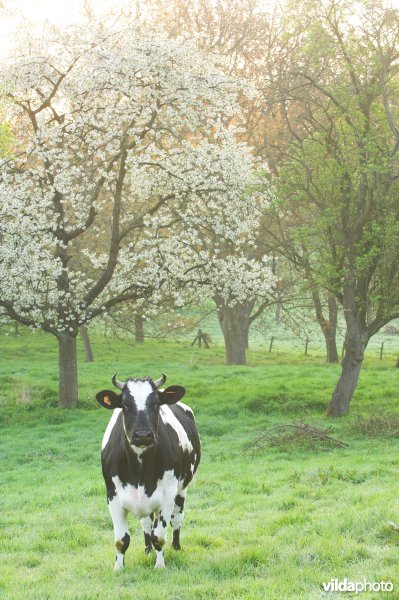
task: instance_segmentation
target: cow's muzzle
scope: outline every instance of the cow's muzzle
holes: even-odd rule
[[[132,439],[131,441],[132,445],[140,447],[144,446],[148,446],[154,444],[155,440],[155,436],[154,436],[153,432],[149,431],[135,431],[133,434]]]

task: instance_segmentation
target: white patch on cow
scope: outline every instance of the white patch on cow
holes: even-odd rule
[[[176,404],[182,407],[184,411],[194,416],[192,409],[187,405],[184,403],[180,401],[176,403]]]
[[[146,410],[146,401],[148,397],[153,391],[152,385],[148,381],[130,380],[127,383],[127,387],[135,402],[137,410],[140,411]]]
[[[157,569],[161,569],[165,568],[164,554],[164,550],[163,549],[160,551],[156,551],[156,559],[155,568]]]
[[[130,512],[141,518],[149,516],[153,512],[161,511],[163,513],[172,513],[174,503],[174,499],[178,490],[178,481],[174,474],[174,470],[169,470],[164,473],[162,478],[158,480],[156,488],[151,496],[148,496],[145,491],[144,485],[140,485],[136,487],[130,484],[123,486],[119,476],[111,477],[116,489],[117,497],[121,507],[125,510]]]
[[[137,456],[138,461],[141,465],[142,463],[142,459],[141,457],[143,453],[149,449],[152,445],[151,446],[141,447],[130,444],[130,446],[133,451]]]
[[[109,438],[114,427],[117,419],[119,415],[122,410],[121,408],[116,408],[114,410],[103,436],[101,449],[104,449],[107,444],[109,440]]]
[[[184,451],[190,452],[194,449],[190,441],[184,428],[180,422],[173,413],[171,409],[168,405],[162,405],[160,408],[160,415],[164,424],[170,425],[176,432],[179,440],[179,444]]]
[[[142,529],[144,533],[149,535],[151,534],[152,526],[152,521],[151,517],[143,517],[141,520]]]
[[[180,528],[184,518],[184,512],[176,503],[175,505],[172,514],[171,519],[172,530],[178,529]],[[179,491],[179,495],[184,499],[185,499],[187,494],[187,489],[183,489]]]
[[[127,514],[121,505],[119,499],[116,495],[108,504],[114,528],[116,561],[115,559],[114,571],[118,571],[124,568],[124,555],[120,552],[116,546],[117,542],[121,542],[126,533],[129,533],[128,527]]]

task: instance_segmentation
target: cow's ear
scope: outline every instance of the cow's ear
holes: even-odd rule
[[[114,391],[108,390],[104,390],[96,393],[96,398],[99,404],[105,408],[110,409],[120,408],[121,406],[122,395],[117,395]]]
[[[180,386],[171,386],[163,390],[158,392],[159,399],[161,404],[173,404],[177,402],[184,396],[186,391],[184,387]]]

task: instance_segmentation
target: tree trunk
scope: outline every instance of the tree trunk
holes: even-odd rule
[[[245,349],[248,350],[249,348],[249,323],[248,326],[244,332],[245,342]]]
[[[369,337],[366,327],[357,322],[355,318],[348,317],[347,320],[347,329],[345,337],[345,354],[341,364],[342,368],[341,374],[328,407],[327,412],[328,416],[339,416],[348,414],[350,402],[356,389],[363,360]]]
[[[234,306],[218,305],[217,312],[219,323],[224,337],[226,354],[226,365],[246,365],[246,349],[248,341],[249,321],[250,313],[246,304],[238,304]]]
[[[338,354],[335,335],[330,333],[331,332],[324,332],[326,346],[326,350],[327,356],[326,361],[331,364],[338,363],[339,359]]]
[[[141,314],[136,314],[135,317],[135,342],[138,343],[144,343],[144,320]]]
[[[88,362],[94,362],[94,358],[91,345],[87,326],[83,324],[80,328],[80,332],[84,348],[85,354],[85,361]]]
[[[310,275],[307,276],[311,283],[311,292],[317,319],[325,339],[326,347],[326,359],[328,363],[338,363],[338,353],[336,343],[336,335],[337,325],[338,309],[336,299],[332,294],[328,294],[328,320],[324,317],[322,304],[319,289],[311,280]]]
[[[281,310],[282,306],[280,302],[278,302],[276,303],[275,312],[275,321],[278,322],[280,321],[281,315]]]
[[[325,339],[326,344],[327,358],[327,363],[337,363],[339,359],[336,341],[337,322],[338,314],[338,309],[337,302],[335,298],[332,294],[329,294],[328,299],[328,307],[329,317],[328,322],[325,323],[325,328],[323,331]]]
[[[76,335],[63,332],[57,335],[59,347],[59,406],[70,408],[76,407],[78,400],[78,381],[77,364],[76,341]]]

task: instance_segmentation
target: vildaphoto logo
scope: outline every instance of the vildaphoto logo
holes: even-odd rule
[[[324,592],[353,592],[358,594],[369,591],[378,592],[389,592],[393,591],[394,587],[392,582],[388,581],[370,582],[365,579],[362,581],[352,581],[345,578],[341,580],[334,578],[327,583],[322,584]]]

